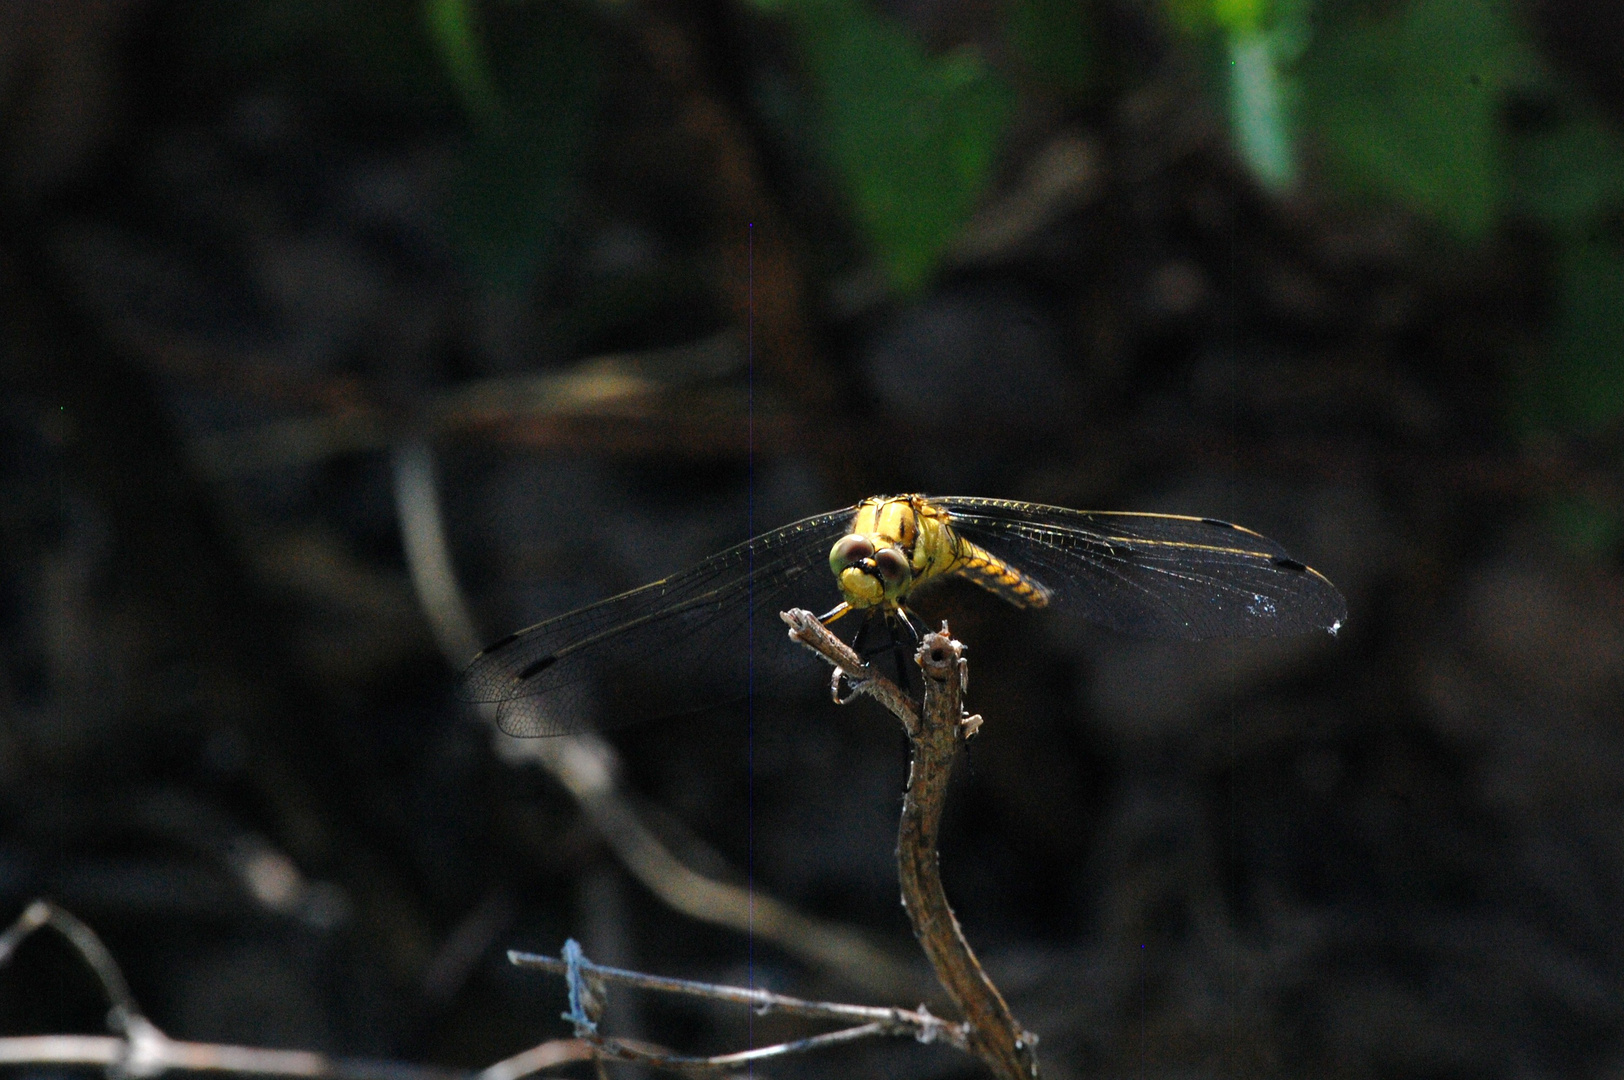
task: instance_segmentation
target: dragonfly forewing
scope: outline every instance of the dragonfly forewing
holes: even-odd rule
[[[853,511],[848,508],[793,523],[720,553],[677,575],[532,626],[487,648],[470,664],[462,682],[466,699],[495,705],[499,727],[510,734],[525,737],[610,729],[650,718],[703,710],[759,692],[818,686],[816,663],[801,650],[787,647],[777,611],[786,606],[832,606],[838,593],[827,567],[828,549],[844,531]]]

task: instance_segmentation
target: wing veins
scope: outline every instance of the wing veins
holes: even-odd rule
[[[482,653],[472,661],[467,685],[472,700],[495,703],[516,701],[582,681],[593,674],[585,667],[562,679],[518,678],[518,672],[551,656],[545,671],[568,671],[554,666],[626,634],[644,632],[660,623],[715,606],[717,614],[696,624],[692,632],[700,635],[720,617],[726,600],[747,589],[758,588],[763,594],[749,608],[752,617],[766,600],[779,594],[805,574],[785,572],[797,564],[806,551],[825,542],[831,525],[850,518],[852,507],[793,522],[720,553],[687,570],[527,627],[494,650]],[[621,619],[620,610],[641,612]],[[703,647],[698,641],[684,649]],[[551,649],[548,643],[563,640]]]

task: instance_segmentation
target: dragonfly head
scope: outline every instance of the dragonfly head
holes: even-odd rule
[[[907,556],[897,545],[854,532],[837,541],[830,552],[830,566],[847,601],[853,608],[866,608],[899,601],[908,591],[913,581],[913,569]]]

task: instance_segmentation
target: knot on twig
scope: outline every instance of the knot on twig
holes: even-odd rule
[[[970,1034],[969,1025],[965,1022],[954,1023],[938,1017],[931,1013],[926,1004],[922,1003],[912,1016],[905,1017],[899,1013],[899,1024],[912,1033],[917,1042],[930,1045],[940,1039],[956,1046],[967,1046]]]
[[[109,1017],[109,1027],[119,1031],[124,1037],[123,1055],[108,1070],[109,1075],[120,1080],[141,1080],[159,1075],[167,1070],[171,1064],[167,1037],[154,1025],[138,1013],[127,1013],[122,1006],[114,1006]]]
[[[928,633],[923,639],[915,657],[927,680],[946,691],[956,671],[959,699],[968,692],[968,664],[965,654],[968,647],[951,637],[948,624],[944,621],[939,632]],[[958,729],[963,738],[968,739],[978,732],[983,722],[982,716],[962,714],[962,708],[958,721]]]
[[[961,693],[967,690],[968,666],[963,656],[967,650],[963,643],[952,638],[947,622],[943,620],[940,630],[925,635],[915,657],[927,677],[939,681],[946,681],[957,670]]]
[[[566,968],[569,1010],[561,1016],[572,1023],[577,1038],[597,1038],[597,1020],[602,1016],[607,992],[601,981],[593,977],[584,969],[590,966],[578,942],[571,938],[563,946],[562,955]]]

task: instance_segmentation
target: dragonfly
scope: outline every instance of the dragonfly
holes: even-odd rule
[[[672,576],[535,624],[487,646],[466,668],[462,685],[466,700],[493,706],[501,730],[518,737],[553,736],[619,727],[643,719],[702,711],[746,696],[814,682],[815,660],[785,640],[777,613],[785,607],[824,608],[824,623],[859,614],[858,643],[877,624],[890,629],[888,648],[920,632],[912,606],[918,592],[949,578],[966,580],[1020,609],[1071,607],[1086,620],[1130,636],[1155,639],[1261,638],[1340,630],[1347,616],[1345,600],[1328,579],[1256,532],[1215,518],[1131,512],[1093,512],[996,498],[912,495],[870,497],[855,505],[799,520],[755,537]]]

